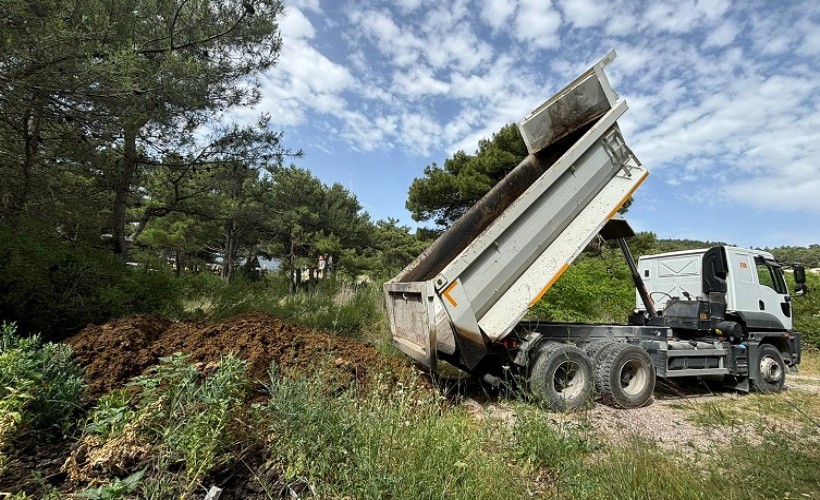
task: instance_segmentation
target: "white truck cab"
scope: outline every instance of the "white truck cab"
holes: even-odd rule
[[[726,316],[735,315],[751,329],[791,331],[793,324],[791,300],[781,267],[770,252],[725,246],[708,249],[689,250],[640,257],[638,264],[639,273],[658,312],[662,311],[671,298],[690,299],[704,298],[707,293],[714,290],[714,281],[725,283]],[[636,301],[637,310],[646,311],[639,294]]]

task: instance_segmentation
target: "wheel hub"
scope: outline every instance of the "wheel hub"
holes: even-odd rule
[[[650,377],[649,368],[643,365],[638,360],[631,360],[624,365],[621,371],[620,377],[621,385],[625,393],[633,396],[641,392]]]
[[[783,376],[783,372],[779,363],[775,360],[768,356],[765,356],[760,363],[760,371],[763,378],[770,383],[776,383],[780,381]]]
[[[553,385],[555,390],[562,398],[569,399],[573,398],[579,395],[584,388],[585,382],[583,372],[577,364],[571,361],[566,361],[559,366],[556,370],[553,379]]]

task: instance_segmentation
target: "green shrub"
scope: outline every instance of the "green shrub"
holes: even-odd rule
[[[42,343],[38,335],[23,338],[18,335],[14,324],[3,324],[0,345],[0,404],[22,430],[50,436],[68,432],[73,427],[85,386],[82,368],[73,359],[71,349],[64,344]]]
[[[820,275],[807,273],[807,286],[809,290],[808,294],[801,296],[795,296],[792,301],[794,312],[794,329],[803,334],[803,339],[804,345],[820,348]],[[786,276],[789,288],[793,290],[794,286],[793,277],[792,273],[787,273]]]
[[[77,498],[92,500],[118,500],[126,497],[136,491],[146,470],[141,470],[123,479],[116,479],[108,484],[94,488],[88,488],[74,495]]]
[[[113,317],[144,313],[160,314],[173,317],[179,317],[182,312],[182,285],[171,270],[151,270],[143,268],[138,269],[128,269],[121,281],[108,289],[109,297],[114,298],[109,305],[107,313]]]
[[[107,319],[105,292],[107,288],[123,279],[125,269],[122,262],[106,251],[60,241],[51,236],[32,231],[18,231],[11,226],[0,224],[0,315],[2,320],[15,321],[25,331],[38,331],[48,336],[60,336],[89,324]]]
[[[128,423],[133,421],[136,416],[136,412],[130,405],[130,396],[127,390],[121,389],[112,391],[107,394],[102,396],[98,401],[96,406],[91,412],[89,416],[89,424],[85,427],[84,432],[95,435],[104,442],[116,436],[121,435]]]
[[[634,307],[635,293],[628,269],[620,255],[615,250],[604,248],[601,257],[593,256],[584,256],[574,263],[532,309],[530,313],[532,319],[562,322],[624,322]]]
[[[177,281],[171,272],[127,268],[122,260],[105,248],[98,248],[71,241],[64,241],[45,231],[19,231],[10,225],[0,223],[0,320],[16,322],[23,331],[39,331],[49,340],[62,338],[91,323],[104,322],[112,317],[145,312],[177,314],[181,311],[181,295]]]

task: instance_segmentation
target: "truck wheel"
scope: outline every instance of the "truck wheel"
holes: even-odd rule
[[[552,410],[563,411],[577,409],[587,403],[592,398],[594,383],[592,365],[588,357],[578,348],[571,345],[559,343],[547,343],[540,348],[535,362],[529,376],[531,390],[537,398],[549,405]]]
[[[582,349],[591,361],[593,368],[593,375],[596,382],[595,385],[595,398],[601,394],[601,388],[598,382],[598,377],[597,373],[600,368],[600,360],[611,347],[619,344],[610,340],[599,340],[586,344]]]
[[[648,353],[643,349],[634,345],[621,343],[610,346],[602,353],[600,365],[596,366],[596,382],[604,402],[618,408],[636,408],[644,405],[651,398],[655,385],[655,371]]]
[[[758,356],[759,378],[751,381],[758,392],[779,392],[783,389],[785,381],[785,364],[779,350],[774,346],[770,344],[761,344],[758,349]]]
[[[610,340],[597,340],[584,345],[582,349],[592,363],[594,368],[597,366],[600,357],[605,350],[605,348],[610,346],[616,344],[616,343]]]

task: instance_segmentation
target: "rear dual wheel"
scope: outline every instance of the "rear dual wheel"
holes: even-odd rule
[[[535,361],[530,372],[530,387],[535,396],[554,410],[561,411],[576,409],[586,404],[592,399],[594,388],[593,368],[589,358],[582,350],[572,345],[559,343],[546,343],[540,347]]]
[[[649,355],[644,349],[630,344],[613,342],[605,346],[598,351],[595,367],[596,385],[603,402],[618,408],[636,408],[645,405],[651,397],[654,390],[656,379],[656,374]]]

